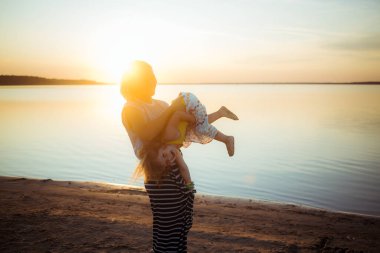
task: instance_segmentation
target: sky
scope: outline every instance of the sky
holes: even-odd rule
[[[131,61],[144,60],[152,65],[159,83],[302,82],[347,82],[380,80],[380,1],[376,0],[191,0],[143,0],[137,1],[117,0],[0,0],[0,74],[29,75],[52,78],[83,79],[112,82],[117,82]]]

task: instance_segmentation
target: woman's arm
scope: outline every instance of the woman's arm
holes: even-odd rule
[[[162,140],[162,142],[166,142],[175,140],[180,137],[179,136],[180,134],[178,130],[178,126],[181,120],[182,121],[186,121],[190,123],[191,124],[195,123],[195,117],[192,115],[188,113],[181,111],[177,111],[173,113],[168,121],[168,122],[163,133]]]
[[[134,107],[125,107],[122,112],[122,118],[124,126],[129,125],[134,132],[139,136],[139,138],[145,141],[150,141],[154,139],[164,129],[167,122],[172,113],[177,110],[182,110],[183,106],[180,101],[177,99],[172,102],[172,103],[159,117],[153,120],[147,122],[142,112]]]
[[[185,111],[176,111],[174,115],[172,116],[176,116],[178,117],[178,121],[182,121],[180,120],[186,121],[191,124],[194,124],[196,120],[194,116],[192,114],[184,112]]]

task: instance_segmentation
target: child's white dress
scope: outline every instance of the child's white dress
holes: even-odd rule
[[[211,142],[214,138],[217,133],[217,129],[213,126],[208,123],[208,116],[206,110],[206,108],[199,100],[195,95],[189,92],[181,92],[180,95],[183,99],[186,107],[186,112],[192,114],[196,120],[195,127],[187,128],[186,133],[185,139],[183,145],[185,147],[187,147],[193,142],[204,144]]]

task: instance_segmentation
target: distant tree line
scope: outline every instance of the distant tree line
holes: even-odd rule
[[[79,80],[57,79],[50,79],[41,77],[31,76],[27,76],[7,75],[0,75],[0,85],[44,85],[59,84],[63,84],[67,85],[72,84],[102,84],[102,83],[91,80],[82,80],[84,79]]]
[[[6,75],[0,75],[0,85],[56,85],[62,84],[67,85],[84,84],[82,85],[91,84],[110,84],[103,82],[99,82],[91,80],[79,79],[81,80],[59,79],[52,79],[40,77],[32,76],[7,75]],[[379,81],[364,81],[362,82],[351,82],[343,83],[337,82],[333,83],[327,82],[319,83],[321,82],[301,82],[303,83],[295,82],[270,82],[264,83],[266,82],[254,83],[256,82],[248,83],[214,83],[217,84],[232,84],[241,85],[248,84],[246,85],[257,84],[312,84],[323,84],[327,85],[332,84],[332,85],[336,84],[340,84],[344,85],[346,84],[361,85],[379,85],[380,83]],[[194,85],[201,84],[215,84],[213,83],[194,83]],[[173,83],[161,83],[164,84],[175,84]],[[192,84],[190,83],[183,83],[186,84]]]

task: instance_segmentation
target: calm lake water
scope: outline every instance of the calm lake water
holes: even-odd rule
[[[227,106],[239,116],[239,121],[221,119],[213,125],[226,134],[235,136],[236,146],[235,156],[230,159],[223,144],[214,141],[206,145],[193,144],[183,152],[199,194],[203,193],[301,204],[329,209],[380,216],[380,86],[326,85],[158,85],[155,97],[169,102],[181,91],[191,91],[199,97],[211,112],[223,105]],[[0,176],[18,176],[59,180],[97,181],[142,186],[142,181],[133,182],[130,177],[137,163],[127,135],[122,125],[120,114],[123,102],[116,86],[42,86],[0,87]]]

